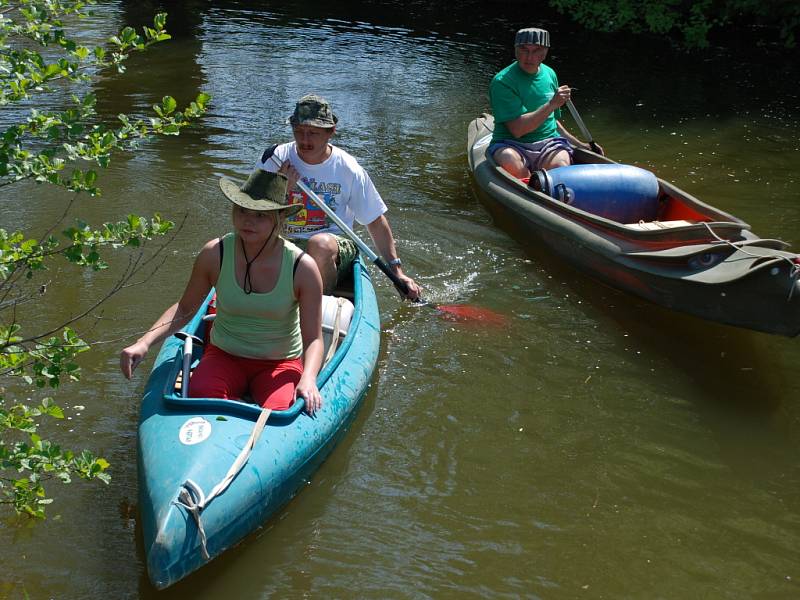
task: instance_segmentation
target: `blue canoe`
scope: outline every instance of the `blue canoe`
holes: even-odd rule
[[[247,443],[262,409],[256,405],[227,400],[181,398],[175,386],[181,370],[183,343],[176,335],[164,341],[147,384],[141,408],[138,436],[139,506],[148,574],[156,588],[168,587],[233,546],[255,530],[296,494],[339,440],[354,417],[371,380],[376,365],[380,342],[380,323],[377,301],[369,274],[359,260],[354,264],[353,299],[354,309],[348,331],[330,361],[321,370],[318,381],[324,405],[312,418],[303,410],[301,400],[285,411],[272,412],[248,459],[226,490],[204,507],[200,515],[205,545],[195,517],[177,500],[187,480],[208,494],[224,477]],[[208,300],[184,330],[203,338]],[[202,349],[196,347],[195,359]]]

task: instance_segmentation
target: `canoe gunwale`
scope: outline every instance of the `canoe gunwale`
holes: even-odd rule
[[[621,223],[567,204],[531,188],[499,167],[492,157],[486,155],[485,160],[495,175],[503,179],[503,183],[510,185],[523,194],[529,201],[534,202],[560,213],[566,214],[569,220],[583,222],[589,226],[600,228],[609,234],[625,239],[651,241],[673,238],[677,234],[699,233],[699,239],[711,239],[715,235],[725,239],[742,239],[741,231],[750,229],[750,225],[739,219],[712,208],[684,192],[679,199],[686,202],[694,208],[723,217],[725,220],[714,220],[697,222],[681,226],[650,230],[630,228],[627,223]],[[658,177],[660,191],[668,183]],[[679,191],[675,186],[670,186],[670,193]],[[615,162],[608,159],[610,164]]]
[[[743,239],[745,232],[751,229],[750,225],[742,220],[713,206],[705,203],[667,181],[657,177],[660,193],[674,198],[708,217],[709,221],[702,221],[682,226],[659,229],[635,229],[624,224],[572,206],[534,189],[501,168],[487,152],[489,143],[483,141],[492,131],[487,124],[494,122],[491,115],[483,114],[481,118],[475,120],[469,129],[468,152],[471,170],[476,177],[483,162],[490,173],[485,175],[487,188],[494,176],[499,179],[493,183],[501,187],[511,185],[512,191],[547,210],[559,213],[570,221],[580,223],[587,227],[603,230],[601,235],[611,235],[620,239],[646,243],[668,243],[676,237],[681,243],[704,240],[717,236],[729,240]],[[611,158],[577,147],[575,153],[581,163],[619,164]],[[482,151],[474,147],[480,145],[485,147]],[[709,231],[708,227],[712,227],[714,231]],[[482,133],[477,130],[483,128]]]
[[[614,288],[671,309],[711,321],[767,333],[794,337],[800,334],[800,256],[790,250],[784,241],[758,237],[744,221],[706,204],[659,179],[660,191],[678,203],[657,216],[666,219],[666,228],[656,221],[646,227],[619,223],[570,206],[533,189],[499,168],[487,152],[492,117],[485,115],[469,122],[467,139],[467,157],[477,199],[483,203],[497,223],[526,243],[537,242],[581,272]],[[583,153],[578,160],[594,157],[597,163],[611,160],[584,150],[576,150]]]

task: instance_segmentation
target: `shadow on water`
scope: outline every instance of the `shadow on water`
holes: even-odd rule
[[[204,15],[212,3],[202,0],[191,0],[151,2],[134,2],[127,0],[121,3],[120,27],[131,26],[140,31],[143,26],[153,27],[153,15],[159,12],[168,12],[167,29],[172,39],[155,45],[143,53],[133,53],[125,63],[125,72],[121,75],[113,72],[96,80],[93,90],[97,97],[97,112],[112,121],[121,111],[141,119],[156,116],[151,107],[156,104],[160,105],[163,97],[168,94],[174,97],[180,110],[194,100],[207,84],[199,60],[203,50],[200,29]],[[210,136],[213,132],[204,127],[190,127],[183,130],[179,138],[165,138],[162,143],[181,148],[191,146],[196,150],[187,152],[192,156],[208,145]]]
[[[137,98],[151,90],[171,90],[181,104],[196,96],[204,82],[198,59],[202,51],[203,23],[212,11],[241,21],[243,13],[250,23],[267,18],[272,26],[318,28],[320,48],[336,37],[338,28],[373,29],[380,37],[400,36],[459,46],[465,56],[473,55],[490,64],[485,77],[513,61],[511,39],[516,28],[534,25],[550,28],[555,39],[547,62],[557,69],[561,82],[579,88],[574,99],[591,126],[595,111],[623,111],[632,131],[690,126],[691,122],[706,123],[711,119],[723,124],[746,115],[799,126],[794,108],[800,101],[800,96],[794,83],[793,64],[784,49],[767,42],[755,31],[731,34],[707,50],[689,53],[661,37],[587,31],[553,9],[538,7],[536,17],[516,17],[521,2],[510,0],[487,3],[476,0],[466,0],[455,13],[447,3],[415,1],[400,3],[387,0],[365,3],[350,0],[333,4],[319,0],[303,3],[254,1],[164,0],[139,3],[128,0],[122,3],[124,23],[139,27],[150,24],[155,11],[165,11],[169,13],[168,28],[173,37],[170,53],[181,47],[174,59],[179,68],[148,68],[135,56],[130,62],[130,76],[109,79],[99,99],[114,97]],[[609,132],[594,131],[600,141],[614,142],[627,132]],[[749,64],[747,78],[743,78],[736,64]],[[455,68],[450,57],[445,57],[444,71]],[[170,79],[161,81],[151,76],[166,73]],[[161,99],[147,96],[145,106]],[[115,102],[114,110],[126,109]],[[265,46],[265,55],[273,50]],[[763,68],[752,68],[754,62]]]
[[[759,30],[715,32],[710,49],[688,53],[667,39],[655,36],[587,31],[567,17],[548,7],[537,7],[535,18],[520,10],[522,0],[505,0],[488,3],[477,0],[464,0],[456,11],[446,2],[380,0],[366,3],[349,0],[333,4],[319,0],[299,4],[283,1],[148,0],[144,2],[122,1],[124,24],[138,27],[151,24],[154,12],[168,12],[168,29],[176,42],[201,39],[204,21],[211,11],[228,12],[240,20],[245,13],[251,23],[267,16],[273,24],[295,27],[299,24],[356,25],[386,29],[380,35],[426,36],[448,44],[463,45],[465,53],[477,52],[481,58],[492,57],[497,69],[512,61],[511,40],[515,29],[536,25],[550,29],[554,40],[548,62],[555,66],[563,82],[580,88],[575,100],[579,107],[627,109],[627,121],[641,127],[667,127],[698,119],[729,119],[752,112],[754,105],[772,118],[798,120],[791,108],[798,103],[792,60],[787,60],[787,51]],[[763,68],[749,69],[744,79],[735,65],[761,63]],[[335,33],[327,27],[320,31],[320,44]],[[685,105],[696,107],[692,113],[681,113]],[[172,75],[186,76],[186,70],[171,70]],[[714,71],[716,78],[701,76]]]
[[[185,10],[179,10],[175,7],[169,7],[167,29],[173,39],[153,46],[146,53],[133,53],[125,63],[126,71],[122,76],[112,73],[99,79],[95,86],[99,113],[115,115],[119,112],[135,112],[150,108],[152,104],[160,102],[165,92],[173,95],[180,107],[194,99],[201,90],[206,81],[198,61],[202,48],[198,30],[202,17],[202,12],[194,12],[190,3],[186,3]],[[145,8],[149,3],[142,4],[128,2],[123,3],[122,26],[134,26],[139,30],[144,26],[152,26],[152,16],[156,13],[156,8]]]
[[[194,38],[199,37],[199,31],[205,13],[215,4],[208,0],[122,0],[121,4],[124,20],[126,25],[139,29],[144,26],[152,26],[153,18],[155,14],[164,12],[168,14],[167,29],[173,39]]]

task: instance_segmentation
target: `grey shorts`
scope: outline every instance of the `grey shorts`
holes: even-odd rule
[[[556,137],[531,143],[518,142],[514,140],[504,140],[493,143],[489,146],[488,151],[492,156],[498,150],[505,147],[511,148],[519,153],[529,171],[541,170],[544,163],[556,153],[563,150],[568,152],[572,161],[574,148],[566,138],[560,137]]]

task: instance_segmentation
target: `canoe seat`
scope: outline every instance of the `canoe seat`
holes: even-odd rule
[[[628,228],[646,231],[650,231],[687,226],[691,226],[695,224],[694,222],[686,220],[675,220],[661,221],[655,220],[653,221],[640,221],[636,223],[626,223],[624,226]]]

